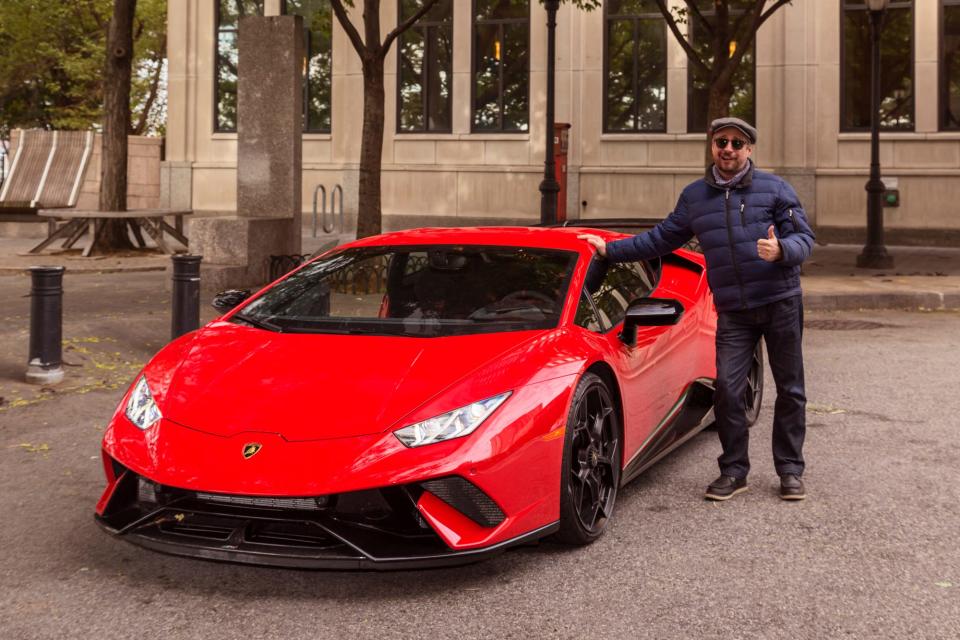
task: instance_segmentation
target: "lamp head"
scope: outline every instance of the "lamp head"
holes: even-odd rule
[[[872,12],[882,12],[888,7],[890,0],[866,0],[867,8]]]

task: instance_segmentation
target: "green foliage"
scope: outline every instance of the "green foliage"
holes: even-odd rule
[[[84,129],[98,126],[102,116],[102,83],[106,35],[113,4],[112,0],[1,0],[0,5],[0,136],[5,137],[12,127],[44,127],[66,129]],[[156,97],[163,92],[162,77],[155,72],[165,59],[166,0],[139,0],[134,28],[135,44],[133,82],[131,97],[133,125],[137,124],[148,107],[145,129],[158,130],[157,110],[162,110],[163,102]]]

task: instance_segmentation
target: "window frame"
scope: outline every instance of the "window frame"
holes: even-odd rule
[[[592,294],[586,287],[586,281],[584,281],[581,291],[581,295],[585,295],[589,301],[599,325],[602,331],[595,332],[571,321],[572,324],[597,335],[608,335],[624,322],[625,316],[619,321],[608,326],[608,316],[600,311]],[[649,298],[658,289],[662,276],[663,262],[661,258],[657,258],[634,261],[642,264],[641,269],[646,272],[650,279],[651,285],[650,291],[640,299]],[[605,259],[595,255],[588,261],[587,274],[594,264]],[[619,263],[608,262],[603,281],[606,281],[610,268],[617,266]],[[633,300],[627,302],[628,306]],[[576,314],[574,309],[574,319]]]
[[[309,105],[310,95],[309,73],[305,73],[303,81],[302,100],[302,109],[303,125],[302,134],[331,134],[333,129],[333,120],[334,116],[333,103],[333,30],[336,19],[333,13],[332,5],[327,1],[331,16],[330,67],[331,67],[329,92],[330,96],[330,124],[328,128],[309,128]],[[308,69],[311,56],[310,44],[312,31],[304,24],[303,35],[304,53]],[[280,9],[282,15],[299,15],[289,13],[288,0],[282,0]],[[306,17],[301,17],[306,23]]]
[[[689,106],[693,102],[694,92],[693,80],[694,74],[694,67],[687,59],[686,86],[686,102],[687,108],[685,130],[687,134],[708,134],[710,122],[704,122],[704,130],[697,130],[692,125],[692,111]],[[753,100],[754,106],[751,121],[756,122],[758,89],[757,84],[757,36],[755,32],[751,43],[752,55],[751,82],[753,89]],[[693,37],[694,21],[689,19],[687,33],[688,40],[692,48],[696,46]],[[735,18],[744,13],[745,10],[733,10],[729,11],[730,18]],[[705,19],[716,14],[715,10],[700,10]]]
[[[396,112],[395,133],[398,135],[449,134],[453,132],[454,107],[453,95],[454,73],[454,57],[456,37],[455,20],[456,16],[455,5],[455,0],[450,1],[450,16],[449,20],[451,49],[450,64],[451,73],[450,84],[450,93],[447,100],[449,105],[450,121],[448,128],[429,128],[429,106],[428,102],[429,90],[429,76],[426,62],[428,55],[428,33],[424,33],[424,61],[421,76],[423,96],[421,107],[423,111],[425,127],[421,129],[413,130],[402,128],[401,107],[401,78],[402,58],[400,46],[400,41],[406,32],[398,37],[396,44],[396,57],[397,61],[395,106]],[[426,21],[421,17],[408,31],[422,27],[425,31],[444,25],[443,21]],[[398,24],[401,19],[401,12],[403,0],[396,0]]]
[[[871,133],[871,126],[861,127],[847,127],[844,123],[847,106],[846,94],[844,90],[846,77],[846,59],[845,34],[844,29],[846,10],[868,11],[865,0],[839,0],[839,47],[840,51],[839,62],[839,113],[838,132],[843,133]],[[912,116],[912,124],[908,127],[886,127],[880,124],[878,128],[880,132],[916,132],[916,4],[916,0],[891,0],[891,5],[909,2],[911,13],[910,65],[912,89],[911,94],[910,112]],[[847,7],[848,1],[863,5],[863,7]],[[885,10],[906,8],[902,6],[890,6]]]
[[[530,118],[532,93],[530,80],[531,70],[530,52],[532,37],[532,12],[536,0],[526,0],[528,7],[526,19],[527,31],[527,61],[526,68],[527,112],[526,129],[503,129],[503,75],[501,67],[498,92],[499,100],[499,128],[493,129],[477,129],[476,124],[475,113],[476,101],[476,48],[477,4],[478,0],[471,0],[471,32],[470,101],[470,133],[475,134],[486,134],[490,135],[513,134],[529,135],[532,123]],[[501,25],[509,23],[519,23],[520,19],[512,18],[504,19],[484,19],[481,24],[497,24]]]
[[[232,129],[220,128],[220,84],[219,43],[220,45],[222,0],[216,0],[214,7],[215,13],[213,47],[213,112],[213,133],[218,134],[222,133],[231,134],[237,133],[237,122]],[[264,16],[266,0],[249,0],[260,6],[258,15]],[[231,31],[237,35],[237,42],[239,33],[239,25],[222,31]],[[239,82],[239,68],[237,74]]]
[[[946,53],[945,44],[945,7],[960,7],[960,0],[939,0],[938,5],[938,57],[937,61],[938,69],[937,75],[938,79],[938,131],[951,132],[960,131],[960,123],[954,126],[948,126],[946,116],[949,105],[948,79],[944,62]]]
[[[650,133],[667,133],[667,119],[669,111],[669,91],[667,86],[669,73],[668,51],[669,41],[668,27],[661,14],[651,12],[647,18],[645,14],[632,15],[628,18],[624,17],[610,17],[609,10],[609,3],[603,2],[603,30],[602,93],[603,97],[602,108],[602,134],[623,134],[634,135]],[[634,122],[638,120],[636,112],[637,108],[636,93],[639,83],[639,70],[637,44],[638,36],[638,23],[642,20],[654,20],[654,16],[662,22],[665,33],[663,53],[664,84],[665,92],[663,103],[663,127],[654,129],[611,129],[608,125],[608,110],[607,105],[610,62],[609,53],[609,25],[612,20],[630,20],[633,26],[633,70]]]

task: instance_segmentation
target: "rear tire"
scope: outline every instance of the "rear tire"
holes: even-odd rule
[[[622,444],[619,417],[609,387],[600,377],[592,373],[585,373],[576,387],[565,430],[560,492],[560,528],[555,537],[560,542],[575,545],[587,545],[602,536],[611,518],[621,475]]]
[[[751,427],[757,422],[762,404],[764,381],[764,360],[763,343],[760,339],[755,348],[751,365],[747,379],[747,384],[744,394],[747,426]]]

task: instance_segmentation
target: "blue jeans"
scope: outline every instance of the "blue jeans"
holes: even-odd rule
[[[805,409],[806,403],[801,342],[802,338],[803,313],[801,296],[795,296],[750,310],[719,313],[716,338],[717,378],[715,409],[718,433],[723,451],[718,460],[721,474],[745,479],[750,469],[748,453],[749,434],[745,411],[745,390],[753,352],[759,339],[763,337],[766,343],[767,357],[776,385],[777,394],[774,414],[772,444],[775,469],[778,475],[790,474],[800,476],[804,470],[802,451],[805,434]]]

